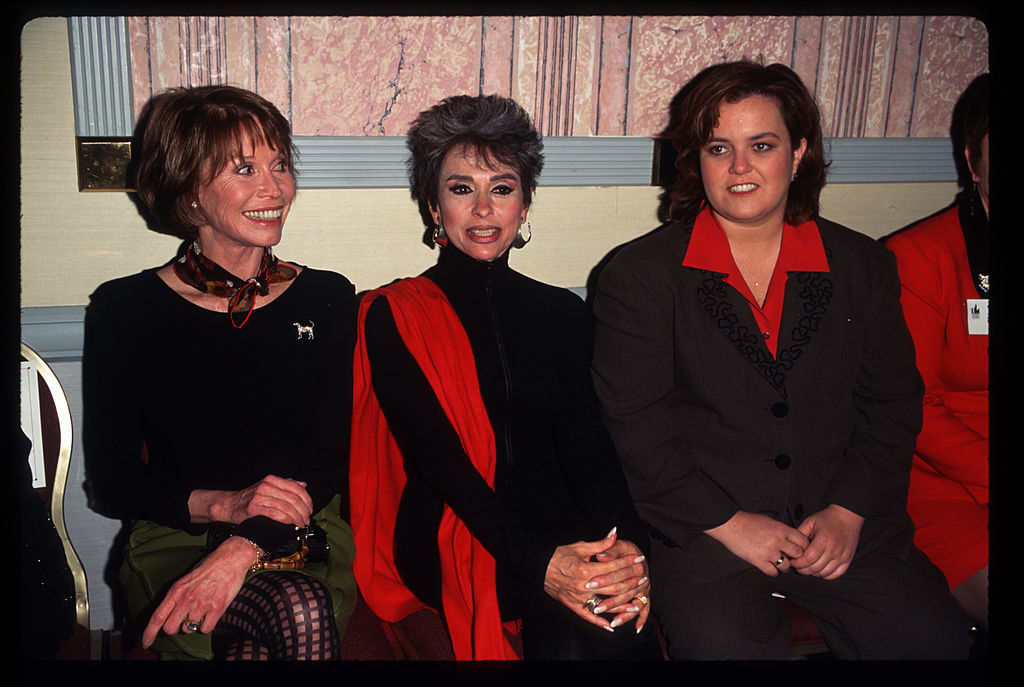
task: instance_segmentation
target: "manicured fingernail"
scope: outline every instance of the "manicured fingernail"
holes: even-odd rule
[[[622,622],[618,619],[614,619],[609,625],[613,628],[619,626]]]
[[[633,563],[635,564],[643,562],[645,560],[645,556],[641,555],[634,559]]]
[[[593,589],[597,587],[598,586],[596,582],[588,582],[585,586],[586,589]]]
[[[644,585],[648,582],[648,578],[646,577],[642,577],[639,581],[637,585],[638,587]]]
[[[599,615],[606,611],[607,609],[604,605],[596,607],[593,612],[595,615]]]
[[[610,538],[611,537],[615,534],[617,530],[617,526],[612,528],[606,536],[606,538]]]

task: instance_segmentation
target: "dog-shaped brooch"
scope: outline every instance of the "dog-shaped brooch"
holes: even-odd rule
[[[314,324],[312,320],[308,325],[304,325],[297,322],[293,323],[297,330],[297,339],[302,340],[303,335],[307,335],[309,340],[314,340]]]

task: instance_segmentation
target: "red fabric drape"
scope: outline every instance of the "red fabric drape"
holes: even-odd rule
[[[458,317],[439,288],[427,278],[419,277],[399,281],[371,292],[362,301],[359,313],[358,335],[354,360],[353,419],[349,489],[356,548],[354,572],[361,591],[370,608],[381,618],[392,623],[425,606],[403,584],[393,561],[393,536],[398,504],[406,481],[401,455],[374,394],[365,342],[364,324],[369,305],[379,296],[387,297],[400,336],[426,377],[474,465],[492,488],[496,456],[494,435],[480,394],[471,345]],[[514,660],[518,658],[502,629],[495,587],[495,561],[450,509],[445,508],[437,538],[442,563],[442,603],[457,660]]]

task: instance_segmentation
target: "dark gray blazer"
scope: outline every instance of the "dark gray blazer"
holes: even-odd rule
[[[911,459],[921,421],[922,383],[915,367],[914,347],[903,317],[895,258],[873,239],[821,218],[817,222],[831,271],[790,273],[775,360],[768,352],[746,300],[716,273],[682,266],[693,222],[672,224],[622,247],[600,274],[594,302],[595,324],[594,377],[604,416],[618,450],[640,516],[680,554],[681,575],[709,580],[747,565],[702,531],[722,524],[739,510],[765,514],[792,525],[834,502],[866,517],[858,556],[872,537],[909,539],[912,530],[905,506]]]

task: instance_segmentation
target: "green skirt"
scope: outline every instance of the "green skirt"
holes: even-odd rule
[[[124,591],[126,606],[132,622],[144,626],[170,586],[209,552],[206,535],[192,535],[180,530],[141,520],[132,522],[119,577]],[[329,505],[314,516],[314,522],[326,531],[330,549],[327,563],[312,563],[294,572],[311,576],[323,583],[330,592],[339,635],[344,636],[348,619],[355,607],[357,594],[352,565],[355,549],[351,527],[340,516],[341,496],[336,496]],[[166,635],[160,632],[152,647],[163,660],[212,660],[211,635],[201,633]]]

